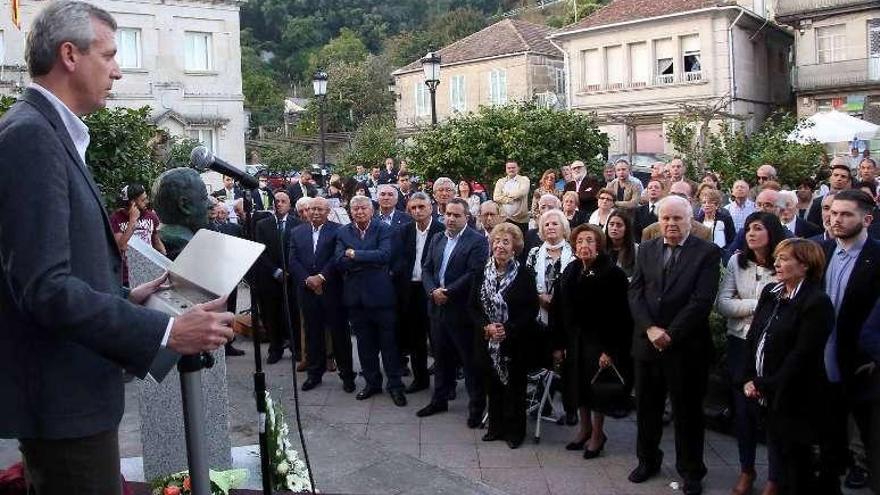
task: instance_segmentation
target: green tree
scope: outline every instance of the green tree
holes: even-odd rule
[[[245,98],[244,107],[251,112],[249,121],[252,134],[256,132],[258,128],[263,126],[274,127],[280,126],[283,122],[284,101],[285,93],[277,75],[266,62],[260,59],[258,52],[260,48],[259,44],[247,30],[242,35],[242,75],[243,93]]]
[[[261,160],[269,172],[278,173],[285,173],[310,169],[312,162],[312,153],[310,149],[297,144],[280,141],[260,149]]]
[[[387,89],[388,74],[392,71],[381,57],[369,56],[366,60],[354,63],[332,63],[326,70],[328,75],[327,94],[324,101],[325,129],[329,132],[342,132],[353,131],[371,115],[393,115],[394,110],[392,97]],[[299,132],[310,134],[318,133],[318,100],[311,99],[298,126]]]
[[[335,171],[345,176],[353,174],[356,165],[374,166],[381,164],[386,157],[396,157],[400,154],[401,146],[397,138],[394,119],[387,115],[374,115],[369,117],[359,127],[355,133],[351,148],[341,158],[339,165]]]
[[[487,25],[486,16],[477,10],[466,8],[459,8],[436,17],[433,21],[422,29],[401,33],[388,39],[384,44],[383,53],[393,67],[401,67],[421,58],[429,51],[439,49],[482,29]]]
[[[503,174],[503,163],[508,158],[516,159],[520,164],[522,173],[536,181],[545,169],[558,168],[576,159],[584,160],[595,173],[601,170],[603,153],[608,149],[608,136],[600,131],[592,118],[581,113],[540,108],[528,102],[504,106],[483,107],[477,112],[449,120],[433,128],[425,129],[415,136],[407,154],[415,170],[427,177],[448,176],[480,179],[488,181]]]
[[[787,137],[800,122],[789,113],[778,112],[769,116],[757,130],[748,135],[743,129],[733,130],[727,120],[721,120],[718,130],[713,131],[693,117],[679,116],[669,125],[668,138],[673,147],[693,169],[706,169],[718,173],[726,187],[730,187],[735,180],[745,177],[753,177],[761,164],[772,164],[777,170],[778,178],[783,185],[794,187],[800,179],[814,175],[824,152],[824,146],[816,142],[804,144],[789,141]],[[702,134],[702,144],[699,138]]]
[[[153,154],[152,142],[159,131],[158,127],[150,121],[150,107],[142,107],[138,109],[118,108],[105,108],[86,116],[83,120],[89,128],[91,139],[86,155],[86,161],[103,195],[108,206],[112,206],[119,192],[124,185],[131,182],[137,182],[149,187],[158,176],[165,169],[164,164],[157,162]]]
[[[368,58],[369,52],[364,44],[355,32],[348,28],[342,28],[338,36],[332,39],[310,58],[310,72],[323,68],[335,63],[360,63]],[[312,76],[309,73],[307,77]]]

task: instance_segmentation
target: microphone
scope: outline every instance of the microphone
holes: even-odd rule
[[[198,146],[192,150],[190,157],[190,163],[192,167],[200,172],[211,170],[230,177],[239,182],[242,187],[249,190],[258,188],[259,184],[258,180],[254,177],[246,173],[242,170],[232,165],[217,157],[204,146]]]

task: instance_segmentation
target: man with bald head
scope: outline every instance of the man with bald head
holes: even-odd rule
[[[492,200],[488,200],[480,205],[479,214],[479,224],[481,229],[480,231],[488,238],[491,231],[495,226],[503,221],[501,214],[499,205]]]
[[[724,208],[730,213],[737,231],[743,228],[745,220],[751,213],[755,211],[755,202],[749,197],[750,193],[749,183],[741,179],[734,182],[731,192],[731,201]]]
[[[662,434],[662,418],[667,392],[671,400],[675,429],[676,467],[683,480],[683,493],[690,495],[702,493],[701,481],[707,471],[703,460],[704,426],[702,406],[713,347],[708,320],[718,288],[720,260],[720,251],[714,244],[691,235],[693,210],[686,198],[671,195],[660,201],[658,214],[661,237],[640,244],[636,268],[629,290],[630,307],[635,322],[632,354],[635,359],[636,398],[639,405],[637,416],[637,453],[639,464],[628,476],[632,483],[643,483],[658,473],[662,464],[663,454],[659,447]]]
[[[691,226],[691,231],[696,236],[705,240],[712,240],[713,236],[712,230],[701,223],[693,219],[693,214],[692,193],[693,189],[689,183],[685,181],[679,181],[671,184],[669,191],[669,195],[678,197],[683,199],[692,205]],[[642,229],[642,241],[653,239],[662,235],[662,230],[659,222],[656,222]]]

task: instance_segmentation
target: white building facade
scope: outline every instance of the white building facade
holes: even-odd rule
[[[153,120],[173,135],[183,135],[197,139],[217,155],[232,163],[245,163],[245,133],[247,125],[242,92],[239,2],[232,0],[199,1],[195,0],[166,1],[160,0],[91,0],[94,4],[109,11],[117,21],[117,58],[123,78],[115,83],[107,106],[135,108],[150,106]],[[24,57],[25,40],[29,27],[37,13],[50,2],[44,0],[21,0],[21,31],[12,24],[10,15],[0,16],[0,94],[14,94],[29,82]],[[0,7],[7,13],[11,12],[10,0],[2,0]]]

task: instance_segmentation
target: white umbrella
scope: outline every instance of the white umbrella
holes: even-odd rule
[[[821,143],[828,143],[849,142],[856,138],[862,140],[874,139],[880,132],[880,126],[871,123],[851,116],[847,114],[832,110],[834,111],[817,113],[810,117],[788,136],[788,140],[804,143],[810,141],[817,141]]]

